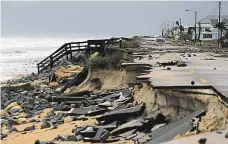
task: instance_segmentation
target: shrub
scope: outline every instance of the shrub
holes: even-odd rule
[[[137,41],[132,41],[134,40],[130,41],[122,41],[122,48],[138,48],[139,46],[139,42]]]
[[[110,63],[109,58],[105,57],[98,56],[96,57],[95,57],[90,60],[91,62],[92,67],[97,68],[102,68],[110,66],[109,65],[109,61]]]
[[[119,63],[123,58],[123,53],[119,52],[121,51],[117,51],[113,53],[110,57],[110,64],[114,65],[112,66],[117,66]]]

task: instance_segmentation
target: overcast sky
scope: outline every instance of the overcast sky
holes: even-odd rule
[[[198,12],[198,20],[199,20],[209,15],[218,13],[218,2],[174,2],[155,2],[151,1],[143,2],[123,2],[119,1],[109,2],[88,2],[70,1],[66,2],[62,1],[52,1],[48,2],[30,1],[19,2],[15,1],[1,1],[1,35],[4,37],[15,37],[13,36],[21,37],[69,37],[74,36],[78,37],[115,36],[149,35],[160,33],[159,26],[160,28],[161,23],[170,21],[170,25],[172,26],[172,21],[176,21],[174,17],[181,17],[183,25],[190,25],[194,24],[194,13],[184,11],[187,9],[191,9]],[[228,2],[222,2],[222,14],[228,15]]]

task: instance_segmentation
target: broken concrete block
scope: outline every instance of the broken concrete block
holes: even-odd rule
[[[96,133],[97,132],[93,130],[93,127],[88,127],[84,130],[80,131],[80,134],[85,137],[94,137]]]
[[[41,129],[50,128],[51,126],[51,122],[46,121],[44,122],[43,122],[40,128]]]
[[[198,143],[201,144],[206,144],[206,140],[208,140],[206,138],[203,138],[199,139]]]
[[[138,106],[134,107],[124,109],[116,110],[115,110],[107,113],[103,115],[102,116],[97,118],[98,121],[104,121],[102,120],[109,121],[113,121],[117,116],[119,119],[119,120],[128,118],[129,116],[134,115],[140,114],[145,108],[145,106]]]
[[[35,130],[35,125],[31,125],[33,126],[26,127],[24,130],[24,131],[28,131]]]
[[[102,128],[99,128],[96,134],[93,138],[85,137],[84,140],[86,142],[101,142],[106,139],[107,139],[109,135],[110,135],[108,131]]]
[[[78,141],[76,135],[67,135],[66,137],[66,141]]]
[[[171,68],[169,67],[167,67],[167,70],[171,70]]]
[[[225,137],[226,138],[228,138],[228,132],[226,132]]]
[[[115,129],[116,127],[117,129],[117,121],[115,121],[111,123],[110,124],[98,126],[94,126],[93,128],[97,130],[100,128],[102,128],[110,131],[111,130]]]
[[[188,65],[183,62],[178,62],[177,65],[177,67],[186,67]]]
[[[120,136],[126,139],[128,137],[135,133],[137,130],[136,129],[132,129],[132,130],[122,133],[118,136]]]
[[[9,135],[5,134],[1,134],[1,140],[7,137]]]
[[[135,129],[139,127],[142,127],[143,125],[142,121],[144,120],[141,119],[135,119],[137,120],[133,120],[128,122],[121,125],[117,128],[110,132],[112,136],[113,135],[118,134],[124,132],[128,130]]]
[[[109,101],[105,101],[105,102],[98,104],[98,106],[105,107],[111,107],[112,105],[113,104]]]
[[[11,91],[16,91],[20,89],[25,90],[30,90],[34,88],[33,85],[32,87],[30,83],[16,83],[18,84],[8,85],[0,85],[1,90],[6,89],[10,90]]]
[[[151,130],[151,132],[166,125],[166,123],[160,123],[162,124],[158,124],[154,126]]]

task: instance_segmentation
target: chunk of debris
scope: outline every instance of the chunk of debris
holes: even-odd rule
[[[66,141],[77,141],[77,139],[76,135],[67,135],[66,137]]]
[[[106,139],[107,139],[110,134],[108,131],[102,128],[99,128],[96,134],[93,138],[86,137],[84,138],[84,142],[101,142]]]
[[[103,107],[111,107],[112,105],[113,104],[109,101],[105,101],[105,102],[98,104],[98,106]]]
[[[194,85],[196,83],[193,81],[191,81],[191,85]]]
[[[132,129],[132,130],[125,132],[119,135],[120,136],[126,138],[124,139],[128,138],[134,134],[136,133],[134,132],[138,131],[136,129]],[[131,139],[131,138],[130,137],[130,139]]]
[[[11,127],[7,129],[9,130],[7,131],[12,132],[18,132],[17,128],[15,127]]]
[[[58,140],[62,141],[64,141],[67,140],[63,137],[59,135],[57,135],[54,139],[56,141],[60,141]]]
[[[1,134],[1,140],[7,137],[9,135],[5,134]]]
[[[154,126],[153,127],[151,130],[151,132],[166,125],[166,123],[160,123],[162,124],[158,124]]]
[[[93,127],[88,127],[84,130],[80,131],[80,134],[85,137],[91,137],[95,136],[96,132],[96,131],[93,130]]]
[[[226,138],[228,138],[228,132],[226,132],[225,137]]]
[[[28,131],[35,130],[35,125],[31,125],[33,126],[26,127],[24,130],[24,131]]]
[[[143,126],[143,122],[142,124],[143,120],[141,119],[135,119],[137,120],[133,120],[123,124],[124,125],[121,125],[117,128],[110,132],[112,135],[119,133],[124,132],[127,130],[135,129],[139,127],[142,127]]]
[[[177,67],[186,67],[188,65],[183,62],[178,62],[177,65]]]
[[[136,115],[140,113],[145,109],[145,105],[141,106],[138,106],[124,109],[116,110],[117,111],[112,111],[103,115],[102,116],[97,118],[98,121],[104,121],[102,120],[109,121],[113,121],[113,118],[114,120],[117,116],[119,119],[119,120],[123,119],[127,119],[128,117],[128,116],[132,115]]]
[[[203,138],[199,139],[198,143],[201,144],[206,144],[206,140],[208,140],[206,138]]]
[[[43,122],[40,128],[43,129],[52,127],[51,126],[51,122],[47,121]]]

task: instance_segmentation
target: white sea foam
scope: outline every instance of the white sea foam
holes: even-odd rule
[[[33,72],[37,73],[37,69],[36,64],[41,60],[49,55],[64,44],[64,43],[71,42],[80,41],[84,41],[88,39],[94,39],[92,38],[41,38],[1,38],[1,44],[0,42],[1,52],[0,64],[1,76],[1,81],[9,79],[13,77],[14,75],[19,74],[25,74]]]

